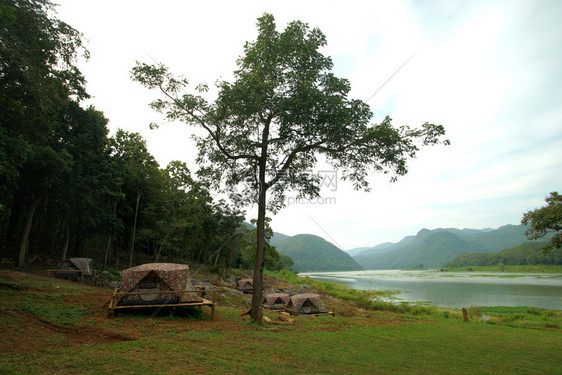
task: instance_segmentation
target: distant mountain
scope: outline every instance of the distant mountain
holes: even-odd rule
[[[467,253],[456,256],[455,258],[444,264],[444,267],[488,266],[493,266],[502,264],[507,265],[528,265],[547,264],[558,265],[562,264],[562,249],[557,249],[546,255],[542,253],[542,250],[544,242],[534,241],[529,241],[515,247],[505,249],[497,253]]]
[[[360,247],[347,250],[346,252],[353,257],[354,257],[362,253],[367,251],[372,252],[382,253],[387,252],[384,250],[388,249],[394,245],[394,243],[388,242],[386,242],[373,247]]]
[[[273,236],[269,241],[270,245],[274,246],[279,253],[291,257],[294,263],[292,269],[297,272],[318,271],[338,271],[359,270],[360,268],[351,256],[331,243],[318,236],[307,234],[301,234],[293,236],[289,236],[278,232],[273,232]],[[254,225],[247,223],[243,223],[245,228],[254,229]]]
[[[361,252],[356,255],[352,255],[356,261],[360,264],[370,258],[376,255],[381,255],[379,254],[387,253],[393,250],[409,244],[415,240],[417,236],[408,236],[403,238],[400,242],[396,243],[392,243],[388,242],[378,245]]]
[[[431,268],[440,267],[446,262],[463,253],[484,253],[495,252],[524,243],[527,239],[524,233],[527,227],[522,225],[506,225],[495,230],[487,228],[483,230],[447,228],[441,228],[433,230],[421,229],[416,236],[408,236],[398,243],[384,247],[385,253],[381,254],[377,247],[357,253],[353,258],[365,269],[393,269],[408,268],[421,264],[425,267]]]
[[[360,268],[355,262],[351,256],[331,243],[318,236],[307,234],[301,234],[290,237],[285,235],[280,236],[276,233],[270,242],[280,254],[287,255],[293,259],[294,263],[292,269],[297,272],[318,271],[340,271],[359,270]]]

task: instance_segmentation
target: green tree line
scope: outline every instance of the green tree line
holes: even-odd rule
[[[252,268],[243,250],[256,244],[248,228],[244,226],[242,213],[223,201],[214,201],[207,186],[197,180],[183,161],[173,161],[162,169],[148,150],[144,139],[137,133],[119,130],[110,138],[105,115],[92,106],[84,106],[84,100],[88,98],[84,78],[76,65],[79,58],[88,58],[89,53],[82,45],[82,34],[56,17],[53,3],[46,0],[1,0],[0,5],[0,147],[0,248],[4,260],[11,260],[20,268],[35,254],[56,260],[76,256],[94,257],[107,266],[119,261],[121,267],[130,266],[143,260],[205,263],[217,268],[238,267]],[[281,259],[273,248],[269,269],[281,269]]]
[[[506,249],[496,253],[468,253],[459,255],[452,260],[444,264],[444,267],[454,268],[458,267],[477,266],[517,265],[562,265],[562,249],[557,249],[547,254],[543,253],[544,242],[528,242],[515,247]]]

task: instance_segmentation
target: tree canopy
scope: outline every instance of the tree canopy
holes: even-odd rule
[[[49,262],[72,256],[85,256],[103,260],[103,266],[113,265],[117,268],[127,264],[162,260],[169,261],[211,263],[218,269],[224,270],[240,264],[241,255],[234,245],[246,246],[244,235],[239,232],[243,218],[237,209],[220,202],[214,202],[206,186],[192,177],[186,164],[178,161],[171,162],[165,169],[160,168],[140,134],[119,130],[110,138],[105,115],[92,106],[84,107],[82,99],[88,97],[84,79],[75,64],[80,55],[89,55],[82,45],[82,34],[57,18],[54,5],[49,0],[0,0],[0,247],[3,261],[16,258],[18,267],[25,267],[27,259],[40,257]]]
[[[313,198],[319,195],[321,180],[319,174],[311,173],[320,156],[324,158],[358,189],[368,189],[367,175],[372,171],[391,174],[391,180],[407,173],[407,159],[415,157],[419,144],[426,145],[440,143],[444,132],[443,126],[426,123],[415,129],[405,126],[394,128],[388,116],[380,124],[371,124],[372,114],[367,104],[360,100],[347,98],[352,86],[348,80],[336,77],[331,71],[333,64],[331,58],[323,55],[321,49],[326,43],[326,38],[320,30],[300,21],[291,21],[283,32],[277,31],[274,17],[267,13],[258,19],[258,35],[256,40],[245,44],[243,55],[238,60],[233,82],[220,81],[217,85],[218,95],[214,101],[208,101],[205,96],[208,86],[199,84],[189,93],[188,80],[182,77],[177,78],[162,64],[147,64],[138,62],[132,71],[133,79],[150,89],[160,90],[162,97],[151,104],[152,108],[162,113],[170,120],[178,120],[204,129],[207,135],[196,137],[199,154],[200,175],[214,187],[244,185],[242,191],[230,192],[236,202],[257,204],[257,246],[253,286],[252,319],[259,320],[265,248],[265,224],[266,210],[275,211],[283,207],[286,192],[290,190],[305,198]]]
[[[562,196],[556,192],[551,192],[549,196],[545,198],[547,205],[543,207],[524,213],[521,223],[527,225],[531,225],[530,229],[525,232],[530,240],[543,238],[549,240],[543,248],[543,252],[547,253],[562,247]]]

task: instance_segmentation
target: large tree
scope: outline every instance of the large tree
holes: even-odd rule
[[[547,239],[548,241],[542,249],[545,254],[562,247],[562,196],[556,192],[551,192],[549,196],[545,198],[547,205],[543,207],[524,213],[521,223],[532,227],[525,232],[529,240],[542,239]]]
[[[394,128],[389,117],[378,124],[371,124],[372,113],[365,102],[347,98],[351,88],[348,80],[336,77],[330,71],[333,66],[331,58],[323,55],[319,50],[327,43],[324,34],[319,30],[299,21],[291,22],[283,32],[277,32],[273,15],[265,14],[258,21],[258,36],[255,41],[246,43],[243,56],[237,60],[238,68],[234,73],[234,82],[218,82],[218,97],[212,103],[204,99],[207,85],[198,85],[193,93],[187,93],[188,80],[181,78],[175,78],[163,64],[151,65],[139,63],[132,69],[133,79],[151,89],[159,89],[164,96],[150,105],[171,120],[179,120],[206,130],[206,136],[196,137],[199,153],[200,175],[208,180],[214,187],[244,185],[243,189],[232,196],[237,202],[257,204],[257,243],[251,316],[253,320],[260,321],[265,247],[265,219],[267,210],[274,212],[283,207],[286,190],[296,191],[300,197],[313,198],[319,195],[321,179],[317,174],[310,173],[320,157],[324,158],[358,189],[368,189],[367,177],[370,171],[390,173],[393,180],[407,172],[407,159],[415,156],[420,143],[425,145],[438,143],[444,132],[444,127],[427,123],[416,129],[406,127]]]

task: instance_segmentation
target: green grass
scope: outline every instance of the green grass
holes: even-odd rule
[[[67,302],[67,298],[74,296],[89,293],[89,291],[80,286],[58,284],[54,282],[23,280],[17,280],[9,281],[0,279],[0,284],[3,288],[0,291],[0,302],[9,303],[10,309],[27,313],[35,316],[40,319],[57,325],[68,326],[75,326],[79,324],[83,315],[90,314],[82,305]]]
[[[559,329],[562,325],[562,313],[557,310],[550,310],[525,306],[513,307],[495,306],[497,307],[487,307],[471,306],[468,311],[476,318],[480,318],[484,316],[490,317],[485,320],[488,324],[499,324],[505,326],[521,328],[546,329]]]
[[[561,347],[560,312],[526,307],[470,307],[470,322],[463,322],[459,311],[431,309],[420,306],[404,305],[405,314],[392,311],[368,311],[353,317],[325,316],[314,318],[303,316],[295,317],[296,324],[292,326],[257,325],[247,318],[243,322],[238,309],[217,306],[217,321],[191,320],[205,318],[199,311],[188,312],[183,316],[125,314],[103,321],[98,328],[106,332],[120,333],[127,329],[140,332],[138,340],[98,344],[69,344],[61,332],[29,332],[24,320],[13,313],[0,313],[0,328],[16,327],[7,338],[0,338],[0,344],[15,340],[35,340],[44,344],[41,348],[30,351],[5,351],[0,358],[0,374],[277,374],[530,374],[560,374],[560,351]],[[15,310],[21,310],[59,325],[77,325],[80,329],[87,326],[87,320],[82,327],[76,318],[87,312],[71,299],[81,291],[55,282],[43,292],[24,288],[22,283],[10,280],[11,285],[0,291],[1,304]],[[354,292],[311,279],[298,281],[318,285],[351,298],[358,296]],[[486,324],[482,319],[485,315],[491,317]],[[40,284],[28,283],[27,287],[32,288]]]
[[[47,373],[118,374],[124,373],[145,374],[161,373],[226,374],[407,374],[495,374],[499,373],[520,374],[559,374],[560,333],[528,330],[474,323],[465,323],[459,320],[417,321],[386,325],[372,324],[368,321],[354,321],[340,316],[313,320],[307,318],[299,319],[296,326],[281,328],[261,327],[248,323],[235,331],[223,331],[216,329],[206,329],[181,333],[170,333],[129,342],[92,346],[87,345],[42,351],[31,356],[11,353],[0,359],[0,373]]]

